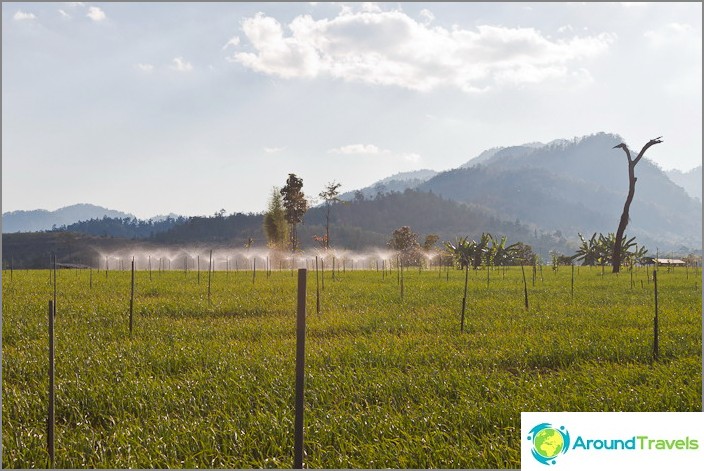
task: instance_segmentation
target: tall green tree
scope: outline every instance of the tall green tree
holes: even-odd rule
[[[419,264],[421,256],[420,249],[420,245],[417,240],[418,235],[411,230],[409,226],[403,226],[393,231],[391,240],[388,242],[388,246],[392,249],[398,252],[401,262],[406,266]]]
[[[656,144],[662,143],[661,136],[652,140],[645,144],[635,159],[632,159],[630,151],[624,142],[612,148],[622,148],[626,154],[628,162],[629,189],[627,197],[619,223],[611,256],[612,272],[619,273],[622,257],[622,241],[624,237],[624,233],[629,220],[629,212],[630,206],[634,197],[636,179],[634,171],[636,164],[640,161],[647,149]]]
[[[264,232],[267,238],[267,244],[270,248],[282,250],[285,248],[288,235],[288,230],[284,207],[281,193],[279,188],[273,187],[267,210],[264,215],[263,226]]]
[[[298,250],[298,242],[296,226],[303,221],[303,217],[308,208],[308,204],[302,189],[303,183],[302,179],[291,173],[288,178],[285,186],[279,191],[283,198],[283,202],[285,219],[289,225],[290,230],[289,233],[290,247],[292,251]]]
[[[326,233],[324,241],[324,248],[329,250],[330,244],[330,230],[329,232],[330,214],[331,208],[334,203],[341,201],[338,197],[339,193],[339,188],[343,185],[333,180],[326,185],[323,191],[318,196],[324,200],[326,208]]]

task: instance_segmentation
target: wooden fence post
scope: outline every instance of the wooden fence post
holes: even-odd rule
[[[307,269],[298,269],[298,276],[297,320],[296,339],[296,372],[295,395],[294,450],[294,469],[303,469],[304,425],[304,398],[305,376],[305,343],[306,321],[306,293]]]

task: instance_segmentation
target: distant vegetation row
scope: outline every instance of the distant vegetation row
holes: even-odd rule
[[[169,218],[159,222],[141,221],[131,218],[109,218],[95,219],[57,228],[43,233],[3,234],[3,258],[6,264],[11,258],[16,267],[44,268],[51,253],[55,252],[59,259],[67,263],[91,263],[98,254],[133,247],[171,247],[188,246],[241,248],[248,244],[254,247],[266,247],[270,244],[264,229],[264,214],[248,213],[225,214],[221,211],[209,217]],[[359,251],[372,247],[387,247],[393,232],[400,227],[408,226],[420,234],[437,234],[439,241],[448,241],[460,237],[480,238],[484,232],[505,236],[512,241],[521,241],[532,246],[534,251],[546,258],[552,249],[566,254],[577,248],[569,245],[561,233],[546,234],[523,224],[518,220],[511,222],[501,220],[484,209],[448,200],[434,194],[412,190],[401,192],[379,193],[373,198],[360,197],[350,202],[334,202],[334,210],[330,212],[330,238],[333,247]],[[321,246],[320,239],[325,236],[326,210],[325,205],[308,209],[302,224],[297,226],[298,248],[303,250]]]

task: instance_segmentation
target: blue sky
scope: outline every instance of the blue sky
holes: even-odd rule
[[[617,133],[636,151],[651,138],[663,135],[665,143],[650,150],[647,156],[664,168],[690,169],[702,163],[702,66],[701,3],[85,3],[2,3],[2,210],[51,209],[86,201],[148,218],[157,214],[210,215],[222,208],[229,212],[263,211],[272,186],[281,186],[291,171],[303,178],[306,195],[317,195],[328,181],[342,182],[344,191],[360,188],[397,172],[426,168],[444,170],[457,167],[487,148],[586,135],[601,131]]]

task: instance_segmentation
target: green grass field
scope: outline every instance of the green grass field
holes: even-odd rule
[[[464,272],[451,269],[448,282],[445,272],[408,270],[404,275],[404,300],[400,296],[396,272],[348,271],[333,281],[327,271],[319,316],[316,312],[315,273],[309,271],[307,298],[305,464],[312,468],[516,468],[520,466],[520,411],[700,411],[702,407],[702,306],[701,271],[659,270],[660,360],[653,361],[654,292],[643,267],[635,271],[633,289],[629,273],[601,276],[601,269],[580,267],[571,300],[569,266],[555,273],[546,266],[534,285],[527,269],[530,310],[524,308],[521,268],[492,270],[488,289],[485,269],[471,273],[465,332],[459,333]],[[288,271],[258,274],[253,285],[251,272],[216,272],[209,304],[207,273],[202,273],[199,285],[194,272],[137,273],[133,336],[129,335],[130,272],[92,272],[92,289],[88,271],[60,270],[58,277],[56,336],[56,468],[291,468],[293,461],[296,278]],[[47,467],[46,430],[48,375],[48,303],[54,294],[48,271],[15,271],[2,277],[2,465],[6,468]]]

